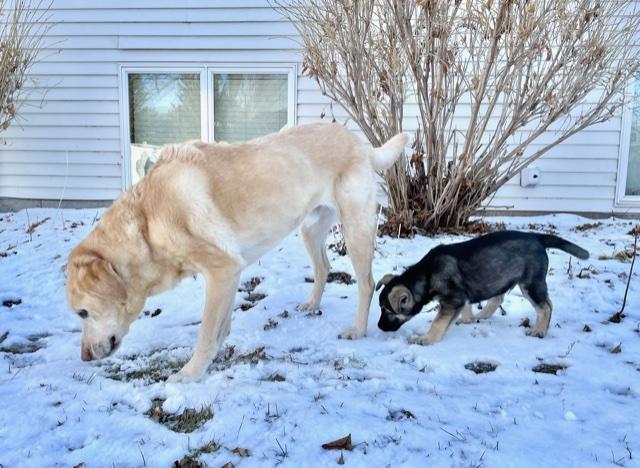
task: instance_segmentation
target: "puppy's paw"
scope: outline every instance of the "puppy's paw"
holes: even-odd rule
[[[409,343],[412,344],[416,344],[424,346],[432,345],[436,342],[430,338],[430,337],[422,335],[418,335],[420,336],[414,336],[410,338],[409,339]]]
[[[544,338],[546,334],[547,333],[543,331],[533,330],[530,329],[526,331],[526,335],[528,336],[540,338]]]
[[[456,325],[465,324],[475,323],[477,319],[472,316],[473,317],[463,317],[459,318],[456,322]]]
[[[356,326],[351,326],[342,331],[338,336],[339,339],[344,339],[351,340],[360,339],[366,335],[366,330],[359,330]]]
[[[300,311],[309,312],[314,312],[319,310],[319,304],[317,304],[310,302],[306,302],[296,306],[296,310]]]

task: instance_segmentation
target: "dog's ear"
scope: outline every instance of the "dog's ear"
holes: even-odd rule
[[[375,289],[376,291],[380,289],[383,286],[389,283],[393,278],[397,277],[397,275],[389,274],[387,274],[381,278],[376,285]]]
[[[414,297],[412,293],[406,286],[402,285],[396,285],[391,291],[388,296],[389,302],[393,308],[394,312],[401,312],[408,311],[412,310],[415,305],[415,301]]]
[[[70,260],[69,265],[69,281],[74,281],[76,287],[99,298],[109,300],[114,302],[123,303],[127,301],[127,293],[124,282],[115,270],[112,264],[108,261],[92,253],[84,253]]]

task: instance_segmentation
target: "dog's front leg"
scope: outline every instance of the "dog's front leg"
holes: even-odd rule
[[[168,381],[186,383],[199,379],[213,359],[228,332],[235,295],[239,281],[240,269],[235,267],[210,269],[204,273],[206,284],[206,298],[204,315],[194,352],[191,358],[178,373],[171,376]]]
[[[464,306],[454,307],[442,304],[429,330],[426,334],[423,335],[411,340],[412,343],[423,345],[430,345],[440,341],[451,324],[460,313]]]

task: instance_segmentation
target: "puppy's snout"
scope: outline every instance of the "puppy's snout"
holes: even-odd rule
[[[378,328],[383,331],[388,332],[392,331],[396,331],[400,328],[401,324],[399,321],[387,318],[383,313],[379,320],[378,324]]]
[[[117,343],[115,335],[112,335],[110,338],[110,348],[111,346],[110,352],[113,352],[115,349],[117,345]]]

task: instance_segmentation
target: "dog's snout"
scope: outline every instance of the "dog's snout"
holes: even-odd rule
[[[92,360],[92,357],[90,349],[88,346],[82,345],[81,348],[81,360],[87,362]]]
[[[110,345],[111,347],[110,352],[111,352],[116,348],[117,344],[115,335],[112,335],[110,338]]]

